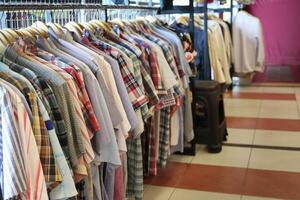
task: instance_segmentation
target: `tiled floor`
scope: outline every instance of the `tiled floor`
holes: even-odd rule
[[[167,167],[158,171],[158,176],[154,177],[145,178],[145,185],[144,200],[263,200],[286,199],[300,200],[300,87],[265,87],[254,86],[250,87],[235,87],[232,92],[225,95],[225,109],[229,134],[227,144],[223,146],[222,152],[218,154],[208,154],[204,146],[197,145],[197,152],[196,156],[188,156],[174,155],[170,157]]]

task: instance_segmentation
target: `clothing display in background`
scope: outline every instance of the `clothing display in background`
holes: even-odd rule
[[[224,21],[210,14],[208,22],[208,46],[209,62],[211,67],[212,75],[211,74],[212,79],[217,81],[221,83],[231,84],[230,70],[232,62],[232,43],[230,31],[228,24]],[[195,44],[195,49],[197,53],[195,60],[195,65],[198,70],[203,67],[204,53],[204,40],[205,38],[203,26],[203,22],[199,15],[195,17],[195,36],[194,40]],[[189,32],[189,28],[188,24],[189,18],[184,16],[181,16],[175,20],[171,26],[179,34],[186,34]]]
[[[264,66],[265,58],[263,32],[261,23],[259,19],[251,15],[245,11],[240,11],[235,17],[233,23],[233,28],[234,62],[234,69],[236,73],[242,74],[256,72],[261,72],[264,70]]]
[[[189,92],[189,78],[192,74],[179,37],[160,21],[151,16],[130,22],[116,19],[108,23],[95,20],[80,24],[71,21],[63,27],[54,23],[44,24],[38,21],[31,27],[15,31],[8,29],[2,31],[0,47],[1,54],[0,71],[0,82],[1,130],[0,141],[1,147],[0,185],[2,199],[75,199],[120,200],[128,198],[143,199],[143,176],[157,175],[157,167],[166,165],[168,156],[174,152],[183,151],[185,143],[189,142],[194,138],[191,105],[191,96]]]

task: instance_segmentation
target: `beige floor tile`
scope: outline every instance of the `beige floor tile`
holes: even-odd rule
[[[295,93],[295,91],[294,87],[263,87],[263,92],[266,93]]]
[[[192,159],[194,158],[194,156],[178,155],[171,155],[168,160],[170,161],[184,163],[191,163]]]
[[[242,200],[278,200],[280,199],[272,198],[258,197],[254,196],[242,196]]]
[[[200,191],[192,190],[180,189],[176,189],[172,195],[170,199],[171,200],[240,200],[241,196],[239,195],[234,195],[221,193],[217,193]]]
[[[147,189],[144,193],[144,200],[168,200],[173,192],[174,190],[174,188],[166,187],[155,186],[149,185]]]
[[[144,193],[146,192],[150,185],[145,184],[143,185]]]
[[[249,168],[257,169],[272,170],[280,171],[295,172],[300,172],[300,153],[297,151],[278,150],[262,149],[252,149],[251,157],[250,159]]]
[[[297,93],[295,94],[297,102],[300,102],[300,93]]]
[[[272,100],[262,100],[261,107],[258,118],[270,118],[289,119],[299,119],[298,106],[296,101],[290,101]]]
[[[250,129],[237,129],[229,128],[227,129],[228,131],[227,142],[225,143],[242,144],[252,144],[253,142],[254,134],[254,130]]]
[[[225,106],[225,112],[226,116],[230,116],[251,117],[256,117],[258,116],[261,102],[261,100],[257,100],[239,99],[228,99],[228,100]]]
[[[300,147],[300,132],[286,131],[257,130],[255,132],[254,144],[259,145],[277,146],[286,147]]]
[[[296,93],[298,94],[294,94],[296,95],[296,99],[298,107],[298,111],[300,111],[300,93]]]
[[[259,87],[245,86],[235,86],[232,91],[235,92],[249,92],[258,93],[263,92],[263,87]]]
[[[295,87],[294,90],[296,94],[300,93],[300,87]]]
[[[227,104],[228,100],[228,98],[224,98],[224,106]]]
[[[217,154],[214,154],[208,153],[204,146],[197,146],[197,153],[193,160],[192,159],[192,164],[200,164],[213,165],[220,166],[241,167],[247,167],[251,149],[249,148],[234,147],[224,146],[223,147],[221,152]]]

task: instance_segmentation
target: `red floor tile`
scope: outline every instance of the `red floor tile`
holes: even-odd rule
[[[220,193],[237,194],[255,196],[276,198],[298,200],[300,199],[300,173],[286,172],[266,170],[249,169],[243,168],[218,166],[194,164],[188,164],[173,162],[169,162],[166,168],[158,170],[158,176],[145,179],[145,184],[195,190],[207,191],[212,192]]]
[[[300,131],[300,120],[284,119],[278,119],[258,118],[238,117],[226,117],[227,127],[230,128],[251,129],[273,130],[296,131]]]
[[[274,130],[278,130],[295,131],[300,131],[300,120],[279,119],[258,119],[256,129]]]
[[[229,128],[233,128],[248,129],[255,129],[257,121],[257,118],[240,117],[226,117],[226,121],[228,129]]]
[[[147,184],[172,187],[178,186],[177,185],[180,180],[182,176],[183,177],[187,169],[188,165],[189,164],[173,162],[168,162],[166,168],[162,168],[158,170],[158,175],[154,177],[148,177],[144,179],[144,183]]]
[[[189,165],[185,174],[182,178],[177,186],[179,188],[198,190],[214,192],[228,193],[235,194],[242,194],[242,189],[243,181],[245,177],[246,173],[246,169],[242,168],[226,167],[217,166],[201,165],[192,164]]]
[[[266,197],[270,197],[284,199],[289,199],[300,200],[300,173],[296,173],[282,172],[275,171],[259,170],[249,169],[247,173],[244,191],[243,194],[248,195]]]
[[[225,97],[230,98],[248,99],[257,99],[274,100],[296,100],[296,98],[295,94],[286,94],[268,93],[252,93],[234,92],[230,92],[232,93],[227,93],[226,92]]]

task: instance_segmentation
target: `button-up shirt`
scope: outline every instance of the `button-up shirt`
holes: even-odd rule
[[[143,93],[138,83],[135,79],[134,74],[132,74],[130,69],[128,67],[122,55],[118,53],[118,51],[113,50],[110,46],[105,44],[98,40],[99,41],[92,41],[92,44],[104,51],[117,60],[119,64],[121,73],[125,84],[126,84],[127,91],[131,100],[135,110],[139,109],[142,106],[146,103],[147,103],[147,98]],[[84,38],[82,42],[86,42]]]
[[[43,67],[43,65],[32,61],[30,57],[19,51],[18,50],[18,45],[14,47],[11,46],[6,49],[4,56],[12,61],[20,64],[34,71],[38,75],[47,80],[48,80],[58,101],[60,109],[62,112],[65,123],[67,128],[68,134],[68,143],[71,161],[72,167],[75,170],[80,171],[80,173],[84,173],[84,169],[78,165],[78,159],[77,154],[81,155],[80,154],[84,152],[84,147],[80,145],[76,142],[74,142],[73,134],[79,132],[81,135],[77,120],[73,117],[77,115],[72,105],[72,101],[70,96],[68,87],[65,81],[59,76],[57,76],[57,73],[49,68]],[[22,56],[18,55],[21,54]]]
[[[6,58],[3,58],[4,62],[10,67],[10,69],[18,73],[23,75],[25,77],[31,82],[34,87],[36,91],[41,90],[41,93],[38,93],[42,101],[44,96],[45,98],[44,102],[46,106],[47,102],[48,103],[50,110],[47,110],[54,125],[58,139],[63,150],[66,158],[69,161],[70,158],[68,146],[68,141],[66,128],[65,123],[62,117],[62,115],[55,96],[50,86],[45,80],[38,76],[32,71],[22,66],[17,64],[10,61]]]
[[[1,135],[2,143],[2,148],[4,153],[2,159],[1,180],[1,187],[4,199],[19,197],[30,200],[37,199],[48,199],[45,180],[39,155],[37,145],[34,139],[34,135],[32,129],[26,110],[20,99],[13,91],[9,90],[9,87],[2,82],[0,91],[1,105],[1,132],[5,135]],[[7,119],[2,119],[2,117],[6,117]]]
[[[49,53],[40,49],[37,50],[37,55],[42,58],[61,68],[71,75],[73,78],[76,84],[75,83],[77,94],[81,103],[81,108],[89,133],[90,138],[92,138],[94,134],[100,131],[100,126],[98,120],[97,120],[92,106],[84,84],[82,74],[79,68],[73,64],[72,63],[68,64],[64,63],[60,59]]]
[[[57,163],[55,161],[54,155],[50,143],[49,138],[46,127],[38,102],[38,98],[33,88],[30,84],[25,78],[20,75],[15,73],[9,69],[6,65],[2,64],[0,70],[1,70],[0,75],[1,78],[9,82],[18,88],[25,96],[32,111],[33,119],[33,129],[35,138],[40,155],[40,158],[47,183],[53,187],[59,183],[62,179],[58,169]]]

